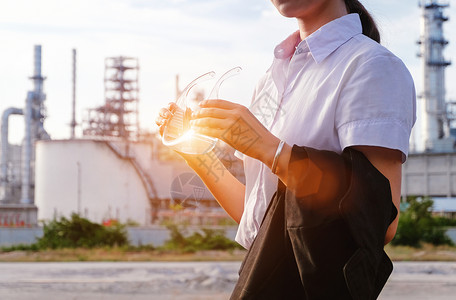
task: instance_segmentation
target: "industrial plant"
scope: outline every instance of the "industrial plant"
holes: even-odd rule
[[[33,75],[29,78],[33,83],[33,89],[26,94],[24,106],[7,108],[2,114],[1,125],[0,197],[0,227],[36,227],[39,220],[48,220],[77,213],[93,221],[100,222],[111,220],[126,222],[132,221],[145,226],[159,224],[167,218],[186,217],[192,222],[217,224],[217,220],[228,218],[201,181],[177,154],[165,147],[157,135],[142,130],[139,121],[140,86],[138,81],[140,66],[138,58],[122,56],[105,58],[105,86],[104,105],[85,110],[81,124],[76,123],[76,50],[73,50],[73,89],[71,131],[71,139],[53,140],[43,127],[46,121],[46,96],[44,92],[45,77],[42,73],[41,46],[37,45],[34,49]],[[422,91],[418,91],[417,105],[418,121],[412,133],[409,158],[403,166],[402,196],[456,197],[456,101],[448,100],[445,93],[445,69],[451,66],[451,62],[444,57],[444,49],[449,42],[443,35],[443,25],[448,19],[444,10],[449,6],[436,0],[420,1],[421,17],[421,29],[418,43],[420,48],[419,56],[422,63]],[[233,150],[221,143],[217,148],[218,156],[234,175],[244,182],[242,163],[234,157]],[[8,142],[9,118],[13,115],[23,116],[25,130],[22,145],[13,145]],[[84,135],[78,138],[75,133],[79,125]],[[177,90],[176,97],[180,96],[176,77]]]
[[[3,112],[2,127],[0,227],[36,227],[39,220],[48,220],[77,213],[93,221],[100,222],[119,221],[123,223],[132,222],[141,225],[159,224],[166,219],[178,217],[188,219],[192,222],[214,224],[229,217],[220,207],[201,181],[177,154],[165,147],[156,135],[141,131],[138,116],[139,90],[139,62],[137,58],[120,56],[105,58],[105,105],[85,110],[82,125],[83,137],[77,138],[75,134],[76,123],[76,50],[73,50],[73,89],[71,131],[71,138],[66,140],[55,140],[50,138],[43,126],[46,119],[45,95],[43,89],[45,77],[41,74],[41,46],[37,45],[34,54],[34,73],[30,78],[34,84],[34,90],[28,93],[24,108],[9,108]],[[25,136],[22,146],[10,145],[8,141],[8,119],[13,114],[24,116]],[[225,145],[220,144],[217,149],[221,160],[239,179],[243,180],[242,164],[235,160],[234,152]]]
[[[420,48],[419,56],[422,64],[422,91],[417,92],[417,110],[418,120],[412,132],[409,158],[403,166],[402,187],[402,196],[420,196],[443,197],[451,198],[456,196],[456,102],[446,99],[445,78],[445,69],[451,65],[450,61],[445,58],[443,52],[449,42],[443,35],[443,24],[449,20],[444,11],[448,4],[441,4],[436,0],[420,1],[421,17],[420,37],[417,43]]]

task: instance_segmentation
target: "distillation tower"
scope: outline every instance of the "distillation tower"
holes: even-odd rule
[[[419,116],[421,123],[421,128],[419,128],[421,135],[419,144],[414,151],[435,152],[454,152],[455,140],[450,134],[450,124],[451,118],[448,112],[450,103],[447,103],[445,92],[445,68],[452,64],[444,58],[443,52],[448,43],[443,34],[443,25],[448,19],[443,12],[444,8],[448,7],[448,4],[441,4],[436,0],[420,1],[420,7],[422,12],[421,19],[421,27],[420,40],[417,42],[420,46],[420,55],[422,63],[422,78],[423,90],[420,99],[420,112]]]
[[[455,107],[452,102],[446,100],[445,89],[445,70],[451,63],[443,57],[443,50],[449,44],[443,34],[443,25],[448,19],[444,14],[444,10],[449,4],[443,4],[436,0],[422,0],[418,3],[421,10],[421,24],[419,44],[422,69],[422,85],[423,89],[418,99],[418,121],[414,128],[412,133],[410,154],[402,169],[402,177],[401,194],[404,200],[408,196],[422,196],[451,198],[456,196],[456,159],[455,136],[451,134],[451,122],[454,122],[454,111]]]
[[[1,132],[0,182],[0,226],[27,226],[36,224],[36,208],[34,205],[34,184],[35,142],[38,140],[46,140],[51,139],[44,128],[44,123],[46,116],[45,102],[46,96],[43,91],[43,85],[45,78],[42,74],[41,67],[41,46],[37,44],[34,48],[34,73],[30,78],[33,83],[33,90],[28,92],[27,95],[24,108],[18,108],[12,107],[5,110],[2,115]],[[22,115],[24,120],[25,129],[23,142],[21,147],[20,162],[19,166],[14,160],[18,147],[9,144],[8,138],[9,126],[9,117],[13,115]],[[19,172],[19,176],[15,175]]]

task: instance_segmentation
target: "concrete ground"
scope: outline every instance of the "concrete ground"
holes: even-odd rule
[[[401,300],[451,300],[456,299],[456,263],[452,262],[394,262],[394,271],[381,294],[379,299],[384,300],[396,299]]]
[[[151,262],[116,262],[90,263],[82,262],[80,263],[0,263],[0,299],[31,300],[77,299],[92,300],[104,299],[117,300],[136,299],[141,300],[145,299],[210,300],[228,299],[231,291],[237,279],[237,272],[240,262],[187,262],[183,263]],[[422,300],[426,299],[439,300],[455,299],[456,291],[456,263],[420,262],[397,262],[395,266],[395,270],[379,298],[383,300],[399,299],[404,300]]]

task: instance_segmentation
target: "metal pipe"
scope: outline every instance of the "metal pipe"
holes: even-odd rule
[[[12,107],[5,110],[2,115],[1,124],[1,147],[0,170],[0,201],[5,201],[7,195],[6,191],[7,187],[8,159],[9,155],[9,143],[8,139],[9,127],[9,117],[12,115],[23,115],[23,110],[19,108]]]
[[[35,45],[34,48],[34,73],[32,78],[34,83],[34,90],[37,94],[41,94],[42,92],[42,86],[44,78],[42,77],[41,68],[41,45]]]
[[[43,120],[45,116],[41,115],[44,108],[43,103],[45,96],[43,93],[43,84],[44,78],[41,73],[41,45],[35,45],[34,50],[34,71],[32,79],[34,84],[34,90],[28,92],[24,111],[24,119],[25,127],[24,140],[22,146],[21,173],[21,179],[22,183],[20,204],[33,204],[32,185],[32,163],[34,159],[34,140],[41,137],[49,137],[43,126]]]
[[[422,8],[421,23],[421,37],[419,43],[421,47],[420,51],[422,61],[423,83],[423,92],[421,100],[421,110],[422,138],[424,145],[421,146],[422,150],[429,151],[434,151],[439,141],[449,137],[449,130],[447,126],[448,121],[447,118],[445,96],[445,68],[452,64],[443,57],[443,51],[448,42],[444,37],[443,32],[443,23],[448,20],[443,14],[443,9],[449,5],[439,3],[438,1],[433,0],[431,1],[420,1],[420,7]]]
[[[76,121],[76,72],[76,49],[72,49],[73,59],[73,63],[72,82],[73,86],[72,87],[72,112],[71,131],[71,139],[75,139],[75,128],[77,124]]]
[[[21,164],[22,170],[21,175],[22,179],[21,196],[21,204],[31,204],[33,203],[31,195],[31,167],[33,146],[32,143],[32,125],[33,101],[35,96],[34,92],[29,91],[27,95],[26,104],[24,112],[25,128],[25,133],[22,148],[22,160]]]
[[[78,160],[77,162],[77,169],[78,173],[77,182],[77,211],[78,215],[82,216],[81,205],[81,164]]]

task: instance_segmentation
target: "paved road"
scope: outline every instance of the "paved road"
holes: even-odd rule
[[[119,300],[130,299],[141,300],[145,299],[210,300],[228,299],[231,291],[237,279],[238,262],[217,263],[203,262],[177,263],[140,263],[117,262],[113,263],[0,263],[0,299],[29,300],[41,300],[73,299],[96,300],[102,299]],[[455,299],[456,291],[456,263],[396,263],[394,272],[379,299],[384,300],[398,299],[403,300],[422,300],[426,299],[439,300]]]
[[[401,300],[452,300],[456,299],[456,263],[440,262],[396,262],[394,265],[394,271],[379,298],[381,300],[390,300],[394,299]]]

